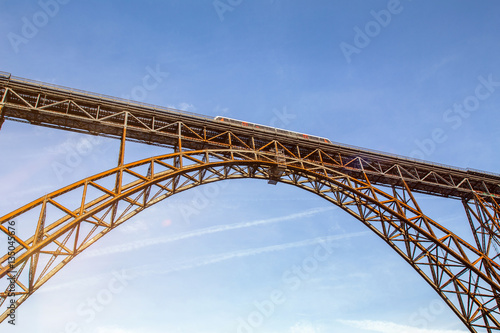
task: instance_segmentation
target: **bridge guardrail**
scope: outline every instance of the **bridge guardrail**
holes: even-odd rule
[[[10,74],[5,72],[0,72],[0,75],[4,73],[9,75],[11,80],[14,81],[28,84],[43,88],[55,89],[69,93],[74,94],[97,98],[126,104],[132,106],[143,107],[157,111],[161,111],[166,112],[175,113],[188,116],[192,116],[200,118],[209,120],[213,120],[213,117],[173,108],[163,107],[156,105],[136,101],[102,94],[87,91],[44,82],[23,78],[15,76],[10,76]]]
[[[11,74],[7,72],[0,71],[0,77],[3,77],[9,79],[11,76]]]

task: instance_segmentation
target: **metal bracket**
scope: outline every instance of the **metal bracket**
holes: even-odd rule
[[[277,184],[286,169],[286,159],[283,150],[280,150],[276,151],[273,149],[271,150],[276,152],[276,160],[278,164],[274,166],[272,166],[269,170],[269,179],[268,184],[275,185]]]

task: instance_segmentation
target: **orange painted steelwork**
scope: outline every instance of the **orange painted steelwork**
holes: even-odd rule
[[[8,234],[7,222],[15,219],[33,227],[32,236],[22,239],[16,236],[16,261],[14,267],[8,265],[8,253],[0,259],[0,278],[16,280],[17,306],[22,303],[71,260],[109,232],[145,209],[175,194],[200,185],[228,179],[245,178],[264,179],[289,184],[314,193],[341,208],[360,221],[381,238],[414,268],[453,310],[471,332],[489,332],[500,329],[500,268],[498,251],[500,230],[500,178],[496,175],[428,163],[343,145],[308,142],[228,124],[195,115],[156,110],[143,106],[81,92],[69,93],[67,88],[45,86],[13,79],[0,80],[1,106],[6,119],[26,121],[41,125],[121,138],[118,166],[58,190],[0,217],[0,230]],[[423,213],[415,199],[414,191],[462,200],[476,243],[470,244]],[[124,164],[125,140],[131,140],[170,147],[173,153]],[[79,195],[80,199],[66,206],[64,197]],[[0,303],[5,303],[7,291],[0,293]],[[0,320],[8,315],[4,311]]]

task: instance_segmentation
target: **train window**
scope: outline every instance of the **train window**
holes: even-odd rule
[[[259,125],[229,118],[224,118],[220,116],[216,116],[215,120],[226,122],[230,124],[234,124],[258,129],[286,135],[293,137],[306,139],[311,140],[318,142],[333,143],[329,139],[315,136],[310,136],[306,134],[299,133],[286,130],[262,125]]]
[[[269,127],[265,126],[261,126],[262,129],[270,131],[274,131],[274,128]]]

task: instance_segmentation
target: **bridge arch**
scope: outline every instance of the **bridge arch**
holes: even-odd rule
[[[472,246],[422,213],[410,190],[402,180],[384,189],[372,185],[369,180],[363,181],[313,161],[289,159],[285,161],[279,159],[274,152],[237,149],[212,149],[178,152],[136,161],[95,175],[42,197],[0,218],[0,230],[9,235],[8,221],[37,215],[37,223],[32,223],[33,231],[30,237],[23,239],[16,235],[11,235],[19,245],[15,249],[17,258],[13,265],[9,265],[9,253],[0,258],[0,280],[14,279],[17,285],[17,306],[22,303],[71,260],[107,233],[149,207],[177,193],[205,184],[228,179],[251,178],[271,180],[293,185],[316,194],[339,207],[360,221],[379,236],[401,256],[431,285],[471,331],[487,327],[499,327],[499,265]],[[80,197],[80,201],[73,207],[64,203],[67,196]],[[0,302],[6,302],[7,290],[0,294]],[[0,317],[1,322],[8,316],[7,310]]]

